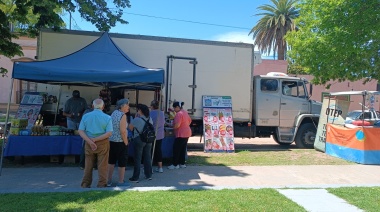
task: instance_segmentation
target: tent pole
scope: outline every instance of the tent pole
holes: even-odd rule
[[[8,103],[7,108],[6,120],[5,121],[4,132],[2,142],[1,158],[0,165],[0,175],[1,177],[3,162],[4,154],[4,150],[5,138],[7,137],[8,123],[9,118],[10,104],[12,95],[14,79],[12,77],[10,88]]]
[[[54,121],[54,125],[56,125],[56,121],[58,112],[59,105],[61,96],[62,84],[60,84],[59,92],[58,96],[56,109],[55,114]]]
[[[159,101],[159,98],[155,98],[155,101],[156,99],[159,103],[158,112],[156,120],[155,129],[155,133],[157,136],[158,128],[158,122],[161,111],[161,101]],[[153,145],[152,153],[151,158],[152,156],[151,162],[151,166],[153,166],[153,162],[155,150],[156,142],[157,139],[155,139]],[[161,89],[159,94],[160,96],[161,91]]]

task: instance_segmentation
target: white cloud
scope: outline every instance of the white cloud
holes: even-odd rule
[[[231,42],[237,42],[253,44],[254,42],[252,35],[248,35],[248,33],[244,32],[228,32],[228,33],[217,35],[212,38],[212,40],[218,41]],[[255,47],[255,51],[258,51],[257,47]]]

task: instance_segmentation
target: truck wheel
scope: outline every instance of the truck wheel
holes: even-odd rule
[[[272,136],[272,137],[276,143],[281,144],[279,145],[288,146],[292,144],[290,143],[286,143],[279,141],[279,140],[276,134],[275,134],[273,135]]]
[[[316,136],[316,132],[317,130],[313,123],[308,123],[301,125],[301,127],[299,129],[295,138],[295,142],[297,147],[300,148],[309,148],[309,149],[314,147],[314,143]]]

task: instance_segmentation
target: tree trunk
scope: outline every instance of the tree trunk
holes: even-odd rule
[[[277,52],[278,56],[278,60],[285,60],[285,47],[286,45],[281,39],[278,43],[278,47]]]

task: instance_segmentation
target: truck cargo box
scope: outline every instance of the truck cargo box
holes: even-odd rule
[[[162,88],[163,109],[167,110],[173,101],[177,100],[185,102],[184,108],[188,110],[193,119],[202,119],[202,95],[210,95],[231,96],[233,103],[233,115],[235,121],[250,121],[252,116],[251,114],[252,106],[252,87],[254,56],[254,49],[253,44],[222,42],[162,37],[110,33],[111,38],[120,49],[136,64],[149,68],[164,68],[166,72],[166,81]],[[46,60],[61,57],[72,53],[79,50],[97,39],[103,33],[97,32],[92,32],[63,30],[59,32],[55,32],[48,30],[43,30],[40,34],[38,42],[38,60]],[[148,97],[139,96],[139,99],[145,99],[142,103],[149,104],[149,99],[153,98],[153,94],[149,94],[142,92],[138,95],[148,95]]]

